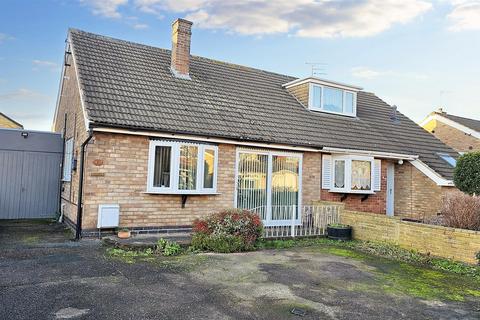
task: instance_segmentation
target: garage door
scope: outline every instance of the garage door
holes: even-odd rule
[[[59,135],[51,133],[0,129],[0,219],[25,219],[54,217],[58,211],[60,174],[62,158],[62,140]]]

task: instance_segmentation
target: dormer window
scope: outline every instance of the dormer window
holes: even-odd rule
[[[362,88],[337,82],[322,79],[314,77],[308,77],[310,78],[298,79],[290,82],[283,85],[287,90],[291,94],[301,103],[310,110],[354,117],[356,116],[357,106],[357,92],[363,89]]]
[[[320,111],[351,116],[356,116],[356,92],[334,87],[312,83],[310,83],[309,109],[316,111]]]

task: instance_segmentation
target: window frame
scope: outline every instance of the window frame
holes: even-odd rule
[[[314,83],[309,83],[309,96],[308,107],[310,110],[323,112],[327,113],[347,116],[352,117],[356,117],[357,107],[357,92],[343,88]],[[323,105],[324,99],[325,88],[329,88],[342,91],[342,112],[340,112],[325,110]],[[321,87],[320,104],[321,107],[315,107],[313,99],[313,93],[314,87]],[[346,100],[347,93],[351,93],[353,96],[353,113],[346,112]]]
[[[62,173],[62,181],[65,182],[71,182],[72,178],[72,173],[74,154],[74,138],[72,137],[64,141],[64,153]]]
[[[218,159],[218,146],[206,144],[175,141],[151,140],[149,147],[148,165],[147,172],[147,193],[164,194],[184,194],[188,195],[193,194],[217,194]],[[198,150],[196,180],[196,188],[193,190],[188,190],[178,189],[179,183],[180,155],[180,149],[181,145],[196,146]],[[170,187],[157,187],[153,186],[154,178],[155,152],[157,146],[171,147],[170,160]],[[210,150],[214,151],[214,161],[213,184],[213,188],[204,188],[204,156],[205,150]]]
[[[373,194],[375,193],[374,186],[375,173],[374,166],[375,157],[359,156],[346,155],[338,156],[332,155],[331,171],[332,173],[331,186],[329,190],[330,192],[343,193]],[[370,166],[371,170],[370,175],[370,190],[352,190],[351,186],[352,184],[352,161],[366,161],[370,162]],[[335,176],[336,172],[335,167],[335,161],[340,160],[345,161],[344,188],[335,188]]]
[[[235,176],[234,208],[238,208],[237,204],[239,167],[240,159],[240,154],[258,154],[267,156],[267,181],[266,185],[267,199],[267,207],[266,220],[262,220],[264,226],[282,226],[291,225],[291,219],[285,220],[273,220],[272,217],[272,165],[274,156],[281,156],[294,157],[299,160],[298,185],[299,192],[298,194],[297,205],[299,209],[302,208],[303,192],[303,153],[288,152],[272,150],[256,149],[237,148],[236,153]],[[296,225],[300,225],[302,220],[302,216],[299,210],[298,218],[294,220]]]

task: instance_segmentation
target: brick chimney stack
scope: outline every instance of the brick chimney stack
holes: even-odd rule
[[[189,73],[190,59],[191,28],[192,22],[179,18],[173,22],[172,27],[172,40],[171,63],[171,69],[174,75],[180,78],[190,79]]]

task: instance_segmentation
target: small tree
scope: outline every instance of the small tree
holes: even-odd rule
[[[454,171],[454,182],[456,187],[460,190],[468,194],[473,195],[473,194],[480,195],[480,151],[476,152],[467,153],[459,157],[457,161],[456,167]]]

